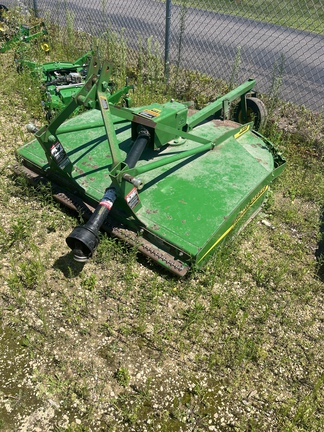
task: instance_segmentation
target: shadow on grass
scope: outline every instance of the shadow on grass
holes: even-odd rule
[[[58,270],[62,272],[66,278],[73,278],[79,275],[82,271],[85,264],[86,263],[82,263],[76,262],[73,258],[73,253],[71,252],[64,255],[57,259],[53,265],[53,268]]]
[[[324,207],[321,208],[320,225],[320,238],[317,249],[315,255],[319,265],[318,266],[318,275],[320,279],[324,282]]]

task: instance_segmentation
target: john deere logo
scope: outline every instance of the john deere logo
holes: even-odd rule
[[[234,136],[235,139],[239,138],[241,136],[249,130],[251,126],[250,124],[247,124],[243,126]]]

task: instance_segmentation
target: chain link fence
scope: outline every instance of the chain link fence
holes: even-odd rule
[[[280,99],[304,106],[316,112],[324,112],[324,0],[167,0],[161,1],[149,0],[30,0],[28,1],[3,1],[8,6],[22,6],[36,9],[38,15],[50,19],[63,26],[67,25],[68,17],[72,17],[76,28],[97,36],[108,30],[122,34],[135,56],[141,42],[149,39],[160,46],[160,54],[166,64],[166,74],[170,63],[178,67],[200,72],[238,84],[249,78],[255,78],[257,82],[256,88],[259,92],[271,94],[277,90]]]

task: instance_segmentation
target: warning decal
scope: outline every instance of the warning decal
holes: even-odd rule
[[[63,147],[59,141],[57,141],[50,149],[51,154],[54,159],[59,166],[59,167],[63,169],[66,165],[67,166],[70,161]]]
[[[143,117],[151,119],[160,115],[161,111],[162,110],[153,108],[151,109],[146,109],[142,111],[137,115],[139,115]]]
[[[126,196],[125,198],[128,205],[131,209],[135,208],[140,202],[139,196],[136,188],[134,187]]]

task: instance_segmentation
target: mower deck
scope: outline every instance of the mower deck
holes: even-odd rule
[[[148,147],[144,150],[136,166],[144,186],[139,192],[134,188],[125,198],[131,208],[140,208],[131,216],[125,209],[125,204],[121,198],[117,198],[106,225],[112,233],[124,238],[133,244],[137,243],[139,249],[176,274],[184,275],[190,267],[200,267],[214,250],[226,237],[245,223],[257,210],[265,198],[270,183],[283,168],[283,161],[276,163],[271,143],[252,130],[244,131],[244,126],[242,132],[230,137],[211,150],[162,166],[147,172],[140,170],[146,164],[160,160],[197,147],[197,143],[188,139],[179,144],[176,140],[158,150]],[[24,164],[29,169],[49,179],[66,192],[66,197],[73,196],[83,200],[92,211],[101,200],[103,192],[111,183],[110,174],[112,156],[109,151],[106,130],[99,110],[90,110],[63,123],[57,130],[57,136],[73,166],[70,180],[51,171],[44,150],[36,139],[17,150]],[[231,121],[212,120],[193,128],[191,134],[212,141],[234,128],[242,126]],[[116,135],[122,156],[126,157],[132,145],[131,122],[112,114]],[[62,203],[67,203],[68,199],[62,199]]]

